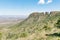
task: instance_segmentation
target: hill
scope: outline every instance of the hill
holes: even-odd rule
[[[60,40],[60,11],[54,11],[50,12],[51,13],[47,12],[43,13],[45,12],[38,13],[40,12],[35,12],[30,15],[29,16],[28,18],[23,21],[12,26],[5,29],[2,29],[0,35],[0,39],[3,40],[3,39],[6,40]]]

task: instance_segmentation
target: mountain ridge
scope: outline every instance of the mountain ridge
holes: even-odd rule
[[[6,33],[6,39],[9,40],[9,39],[12,40],[58,40],[59,39],[60,40],[60,27],[59,29],[60,25],[60,11],[53,11],[51,12],[44,12],[46,13],[42,12],[41,13],[39,12],[34,12],[30,14],[32,15],[29,15],[29,17],[23,21],[12,26],[7,28],[8,30]],[[5,33],[5,32],[4,31],[4,33]]]

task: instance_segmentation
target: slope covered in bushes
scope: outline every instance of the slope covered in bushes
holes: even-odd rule
[[[60,12],[58,11],[54,11],[50,12],[51,13],[47,12],[43,13],[45,12],[38,13],[40,12],[35,12],[30,15],[29,16],[29,17],[20,23],[17,24],[12,26],[12,27],[7,28],[8,30],[6,34],[4,31],[3,35],[4,34],[6,38],[4,39],[9,40],[60,40]]]

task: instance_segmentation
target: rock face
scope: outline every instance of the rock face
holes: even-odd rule
[[[59,39],[60,40],[59,37],[60,39],[59,35],[60,35],[59,31],[60,33],[60,29],[56,27],[58,27],[59,26],[60,28],[60,23],[59,25],[60,21],[59,23],[60,17],[60,12],[56,11],[54,11],[50,12],[51,13],[47,12],[43,13],[45,12],[38,13],[40,12],[35,12],[30,15],[29,16],[28,18],[20,23],[17,24],[13,26],[8,28],[9,29],[11,30],[7,33],[6,37],[8,37],[5,39],[9,39],[14,40],[12,39],[17,40],[15,39],[19,40],[17,39],[22,40],[58,40]],[[53,36],[53,37],[52,38],[52,36]],[[57,39],[57,37],[58,37],[58,38]]]

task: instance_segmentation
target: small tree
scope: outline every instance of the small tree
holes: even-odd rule
[[[60,18],[55,25],[57,28],[60,28]]]

